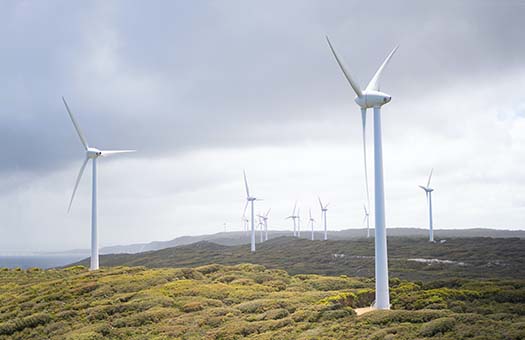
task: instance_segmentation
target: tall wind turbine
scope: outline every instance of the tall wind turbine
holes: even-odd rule
[[[321,210],[321,216],[323,221],[324,227],[324,240],[327,240],[327,218],[326,214],[328,209],[327,208],[329,205],[329,203],[325,205],[323,205],[321,199],[318,197],[319,202]]]
[[[309,221],[311,225],[311,239],[313,242],[314,238],[314,225],[315,221],[312,216],[311,211],[311,209],[309,209]]]
[[[271,208],[265,213],[267,214],[262,215],[258,215],[262,220],[263,221],[265,234],[264,240],[267,241],[268,241],[268,217],[271,210]]]
[[[296,220],[298,217],[296,214],[297,202],[295,202],[294,208],[292,212],[292,215],[289,216],[285,219],[292,219],[293,221],[293,235],[294,237],[297,236],[297,227]]]
[[[89,160],[92,159],[92,204],[91,227],[91,247],[90,270],[99,270],[99,264],[98,240],[97,225],[97,159],[100,157],[105,157],[121,153],[127,153],[136,151],[134,150],[100,150],[96,148],[90,147],[79,126],[64,97],[62,97],[63,102],[82,144],[85,150],[86,157],[81,167],[73,190],[68,209],[68,213],[70,211],[76,191],[85,168]]]
[[[366,221],[367,229],[367,238],[371,237],[370,236],[370,228],[369,217],[369,213],[367,209],[366,205],[364,205],[364,214],[363,225]]]
[[[363,133],[366,125],[366,110],[370,108],[374,109],[374,149],[375,207],[375,261],[376,283],[376,298],[375,307],[378,309],[390,309],[390,304],[388,278],[388,266],[385,213],[382,145],[381,124],[381,106],[391,101],[391,96],[380,91],[380,78],[386,66],[396,51],[398,47],[393,49],[376,72],[364,91],[362,91],[358,84],[354,81],[346,67],[338,56],[327,36],[328,44],[339,66],[356,94],[355,102],[360,106],[362,118]]]
[[[429,211],[429,241],[434,243],[433,226],[432,205],[432,193],[434,189],[430,187],[430,183],[433,171],[433,169],[432,169],[429,176],[428,181],[426,186],[423,186],[419,185],[419,187],[425,191],[427,200],[427,203]]]
[[[255,236],[254,215],[254,201],[258,200],[262,200],[251,196],[249,192],[249,189],[246,174],[244,170],[243,170],[246,193],[247,197],[246,196],[247,201],[244,210],[245,213],[249,203],[250,205],[251,203],[251,252],[255,252],[256,249],[255,244]]]

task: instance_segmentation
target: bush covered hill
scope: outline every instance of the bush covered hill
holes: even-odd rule
[[[104,247],[100,249],[100,254],[134,253],[157,250],[190,244],[203,241],[207,241],[227,246],[246,244],[250,242],[250,236],[247,232],[234,231],[203,235],[178,237],[174,239],[166,241],[157,241],[145,243]],[[435,237],[439,239],[456,238],[482,237],[503,238],[520,238],[525,239],[525,230],[510,230],[479,228],[474,228],[470,229],[434,229]],[[405,237],[428,238],[428,228],[388,228],[388,235],[395,237]],[[347,240],[364,238],[366,234],[366,229],[356,229],[355,228],[336,231],[328,231],[329,240]],[[269,238],[271,239],[291,235],[291,231],[281,230],[269,230]],[[315,238],[320,240],[323,236],[323,232],[315,231]],[[302,235],[303,238],[310,239],[310,233],[306,230]],[[89,250],[83,250],[84,253],[89,255]],[[372,235],[374,231],[372,227],[371,231]]]
[[[102,256],[100,261],[102,266],[145,266],[150,268],[171,267],[193,267],[215,263],[219,264],[232,265],[249,262],[263,265],[269,268],[283,269],[292,274],[347,275],[351,276],[374,277],[374,239],[313,241],[288,237],[281,237],[257,245],[256,254],[249,253],[249,245],[225,246],[207,242],[203,242],[155,251],[136,254],[119,254]],[[470,278],[494,278],[525,279],[525,240],[517,238],[461,238],[449,239],[445,244],[429,243],[426,239],[389,237],[388,242],[390,276],[411,280],[421,280],[425,281],[451,277]],[[88,259],[78,263],[88,266]]]
[[[404,281],[397,279],[390,280],[393,311],[373,311],[357,317],[354,308],[371,305],[374,295],[372,279],[341,276],[333,277],[301,274],[293,276],[282,270],[268,269],[260,265],[241,264],[234,266],[210,265],[194,268],[178,269],[174,268],[148,269],[141,267],[113,267],[90,273],[83,267],[48,270],[0,270],[0,339],[64,339],[68,340],[125,339],[394,339],[443,339],[512,340],[525,339],[525,280],[477,280],[451,279],[423,283]]]

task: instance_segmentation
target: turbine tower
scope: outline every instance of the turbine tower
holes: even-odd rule
[[[296,200],[294,207],[293,212],[292,210],[292,215],[289,216],[285,219],[292,219],[293,221],[293,236],[296,237],[297,235],[297,229],[296,220],[298,217],[296,214],[297,202]]]
[[[245,206],[243,215],[245,215],[246,210],[248,206],[248,204],[251,204],[251,252],[255,252],[256,249],[255,244],[255,236],[254,215],[254,201],[258,200],[262,200],[254,197],[250,196],[247,179],[245,171],[243,169],[245,187],[247,196],[246,199],[247,201]]]
[[[329,203],[325,205],[323,205],[321,200],[319,196],[318,198],[321,210],[321,216],[323,221],[324,227],[324,240],[327,240],[327,219],[326,214],[328,209],[327,208],[329,205]]]
[[[311,209],[309,209],[309,221],[311,225],[311,240],[314,241],[314,225],[315,221],[312,216],[311,211]]]
[[[265,235],[264,240],[267,241],[268,241],[268,217],[271,210],[271,208],[265,213],[267,214],[262,215],[258,215],[259,218],[263,220]]]
[[[424,190],[426,195],[428,208],[429,210],[429,241],[434,243],[433,226],[432,205],[432,193],[434,189],[430,187],[430,183],[433,171],[433,169],[432,169],[429,176],[428,181],[426,186],[423,186],[419,185],[420,188]]]
[[[76,191],[85,168],[89,160],[92,159],[92,204],[91,227],[91,247],[90,270],[99,270],[99,264],[98,240],[97,221],[97,159],[100,157],[105,157],[121,153],[127,153],[136,151],[134,150],[100,150],[96,148],[90,147],[79,126],[64,97],[62,97],[63,102],[76,131],[85,150],[86,154],[85,160],[81,166],[72,194],[68,208],[68,212],[70,211]]]
[[[364,205],[364,214],[363,225],[366,221],[367,229],[367,238],[371,237],[370,236],[370,228],[369,217],[369,213],[367,209],[366,205]]]
[[[387,249],[384,192],[383,165],[381,125],[381,106],[391,101],[391,96],[380,91],[380,78],[386,66],[396,51],[398,47],[393,49],[379,68],[363,92],[359,86],[353,79],[342,61],[338,56],[327,36],[326,38],[329,46],[338,64],[350,85],[356,94],[355,102],[360,106],[362,119],[363,131],[363,141],[365,140],[364,136],[364,132],[366,124],[366,109],[373,108],[374,114],[374,165],[375,193],[374,197],[375,203],[375,262],[376,284],[376,296],[375,307],[378,309],[390,309],[390,304],[388,280],[388,268]],[[366,169],[366,156],[365,157],[365,171]],[[366,146],[364,146],[365,154],[366,154]]]

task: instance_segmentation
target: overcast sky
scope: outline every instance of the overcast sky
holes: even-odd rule
[[[138,153],[102,159],[99,163],[99,241],[101,246],[172,239],[177,236],[219,232],[227,222],[227,230],[239,230],[244,198],[242,172],[245,168],[253,195],[265,199],[256,203],[256,212],[272,208],[269,229],[292,228],[287,219],[297,199],[305,221],[310,207],[315,218],[320,219],[317,195],[330,204],[328,223],[330,229],[361,228],[365,199],[360,114],[352,92],[329,51],[324,36],[329,36],[357,80],[364,88],[389,51],[397,44],[401,46],[383,75],[382,89],[394,98],[383,109],[383,127],[386,216],[388,226],[424,227],[427,222],[425,194],[417,185],[424,184],[433,166],[435,228],[485,227],[507,229],[525,229],[525,21],[525,1],[386,1],[236,1],[45,1],[2,1],[0,5],[0,82],[0,139],[3,155],[0,165],[0,251],[90,248],[91,168],[86,169],[70,214],[67,207],[84,151],[59,97],[65,96],[90,144],[101,149],[137,149]],[[368,125],[369,156],[372,160],[372,124]]]

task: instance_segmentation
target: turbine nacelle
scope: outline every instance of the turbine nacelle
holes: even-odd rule
[[[362,96],[356,96],[354,100],[360,107],[364,109],[376,107],[379,107],[390,102],[392,97],[385,93],[378,91],[371,90],[363,92]]]
[[[94,159],[102,155],[102,151],[96,148],[89,147],[86,152],[86,154],[87,158]]]

